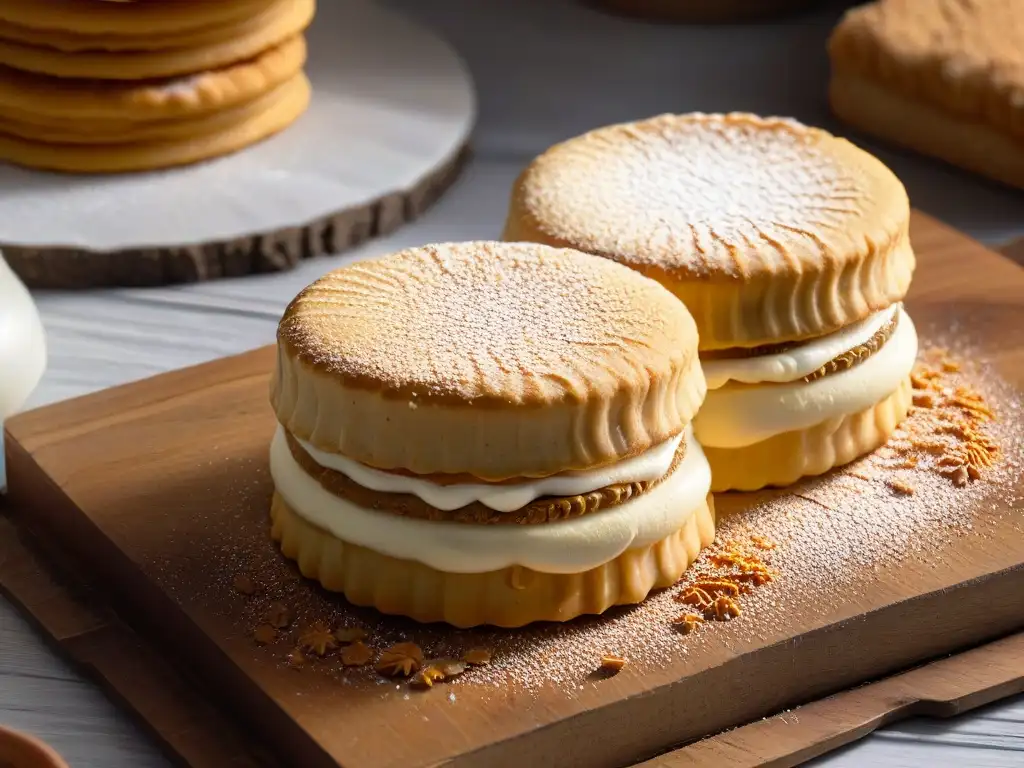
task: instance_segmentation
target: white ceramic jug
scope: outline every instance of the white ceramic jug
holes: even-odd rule
[[[45,336],[39,315],[29,293],[0,255],[0,424],[23,405],[36,386],[44,371],[46,360]],[[6,487],[2,431],[0,431],[0,490]]]

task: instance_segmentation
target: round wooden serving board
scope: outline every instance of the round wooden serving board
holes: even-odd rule
[[[342,251],[373,236],[390,231],[424,211],[454,179],[465,157],[476,108],[472,80],[458,54],[431,32],[367,0],[320,2],[316,19],[308,31],[309,55],[307,70],[315,90],[309,111],[285,132],[249,149],[209,162],[171,170],[117,175],[72,175],[36,171],[0,164],[0,247],[12,267],[30,287],[71,288],[124,285],[158,285],[289,269],[301,258]]]

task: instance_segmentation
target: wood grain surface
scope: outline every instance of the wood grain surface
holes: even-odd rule
[[[802,595],[789,595],[783,578],[776,599],[793,604],[791,624],[738,632],[733,624],[716,629],[719,641],[657,668],[580,690],[544,688],[527,712],[520,707],[515,692],[460,686],[458,708],[439,698],[422,701],[361,693],[358,685],[339,688],[301,682],[257,650],[243,629],[237,596],[230,590],[232,551],[265,551],[269,546],[265,518],[270,486],[264,462],[274,422],[265,398],[273,350],[264,349],[26,413],[8,423],[9,486],[12,504],[32,526],[80,559],[145,635],[174,639],[163,651],[214,685],[224,703],[263,733],[293,761],[315,766],[428,765],[445,760],[468,765],[513,765],[525,758],[548,765],[572,759],[587,765],[624,765],[676,743],[704,736],[1020,628],[1024,623],[1024,524],[1019,510],[999,514],[1007,499],[993,498],[969,535],[952,536],[931,553],[949,566],[941,570],[912,557],[857,575],[846,599],[831,612],[800,611]],[[921,326],[952,313],[968,319],[965,331],[985,342],[978,352],[1014,385],[1024,389],[1024,272],[939,223],[918,214],[911,232],[921,264],[909,309]],[[909,632],[941,614],[946,616],[942,633]],[[725,496],[717,505],[724,514],[743,497]],[[684,710],[685,721],[666,720],[666,713]],[[406,737],[400,741],[387,737],[394,728]],[[784,674],[798,663],[801,675]]]
[[[580,0],[468,2],[464,0],[385,0],[446,37],[465,59],[479,86],[480,114],[472,162],[450,192],[421,219],[346,255],[303,261],[290,272],[164,288],[34,293],[48,331],[49,369],[31,403],[41,405],[271,343],[276,322],[289,298],[324,272],[350,261],[426,242],[495,237],[500,231],[511,183],[530,158],[552,144],[597,126],[670,111],[739,109],[789,116],[843,134],[844,128],[830,116],[824,96],[829,74],[824,42],[848,0],[824,0],[819,8],[765,25],[688,26],[651,24],[597,11]],[[46,641],[46,636],[0,597],[0,722],[36,734],[57,748],[75,768],[165,768],[171,763],[157,750],[157,741]],[[850,745],[811,762],[821,768],[909,768],[923,764],[935,768],[1017,768],[1024,760],[1024,695],[950,720],[918,718],[891,724]],[[914,204],[993,246],[1024,234],[1024,196],[938,163],[859,137],[853,137],[889,165],[905,183]]]
[[[885,724],[912,717],[947,718],[1024,691],[1024,634],[1016,634],[982,646],[746,725],[669,752],[639,764],[645,768],[777,768],[796,765],[862,738]]]

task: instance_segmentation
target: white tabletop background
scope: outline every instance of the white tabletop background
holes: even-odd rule
[[[743,111],[787,115],[842,132],[828,115],[825,98],[828,65],[823,43],[843,4],[832,4],[815,13],[772,25],[711,28],[657,26],[608,17],[568,0],[394,0],[390,2],[443,33],[461,52],[476,78],[480,108],[474,160],[454,189],[421,220],[350,255],[311,261],[291,273],[160,289],[36,294],[50,343],[49,369],[31,404],[39,405],[271,343],[282,308],[300,288],[346,260],[431,241],[497,237],[501,229],[510,182],[527,161],[550,144],[599,125],[670,111]],[[9,604],[0,599],[0,723],[35,733],[61,751],[73,767],[143,768],[168,764],[130,718],[51,650]],[[948,721],[911,721],[895,725],[814,763],[835,768],[867,765],[1002,768],[1024,765],[1024,696]],[[990,244],[1024,234],[1024,194],[992,185],[930,161],[862,142],[881,156],[905,180],[913,204]]]

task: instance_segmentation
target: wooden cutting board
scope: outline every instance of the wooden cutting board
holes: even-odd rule
[[[270,489],[265,456],[274,423],[266,398],[272,352],[264,349],[80,398],[19,416],[6,425],[12,519],[35,531],[63,563],[95,585],[152,650],[134,653],[138,673],[106,681],[137,709],[140,686],[151,666],[175,687],[174,668],[185,671],[226,712],[260,733],[280,757],[303,766],[456,765],[628,765],[650,757],[662,765],[786,765],[808,757],[909,709],[907,701],[963,698],[965,705],[1020,689],[1019,643],[974,650],[976,659],[1004,659],[1005,667],[969,682],[961,669],[947,667],[945,689],[920,670],[808,706],[810,724],[819,712],[819,728],[802,729],[787,742],[771,719],[654,759],[673,746],[738,726],[1024,628],[1024,511],[1012,495],[988,499],[969,532],[951,533],[926,551],[868,568],[838,600],[810,605],[799,595],[787,595],[785,573],[773,587],[777,599],[794,605],[786,621],[760,627],[756,613],[709,629],[704,641],[651,665],[633,665],[615,678],[571,680],[524,690],[513,680],[499,687],[466,681],[418,695],[400,687],[352,681],[344,673],[289,669],[280,662],[280,650],[255,646],[245,602],[231,586],[234,578],[257,562],[278,580],[291,578],[267,539],[266,512]],[[955,316],[976,350],[1009,385],[1024,391],[1024,271],[926,216],[915,215],[912,234],[921,261],[909,307],[920,327]],[[353,610],[296,580],[296,600],[326,605],[351,618]],[[506,633],[508,645],[529,658],[533,634]],[[164,739],[169,745],[186,742],[195,714]],[[577,643],[602,624],[586,622],[566,630]],[[389,631],[444,633],[397,622]],[[721,498],[719,509],[726,514],[743,500]],[[92,661],[99,668],[109,667],[110,649]],[[43,624],[59,625],[63,614],[50,614]]]

